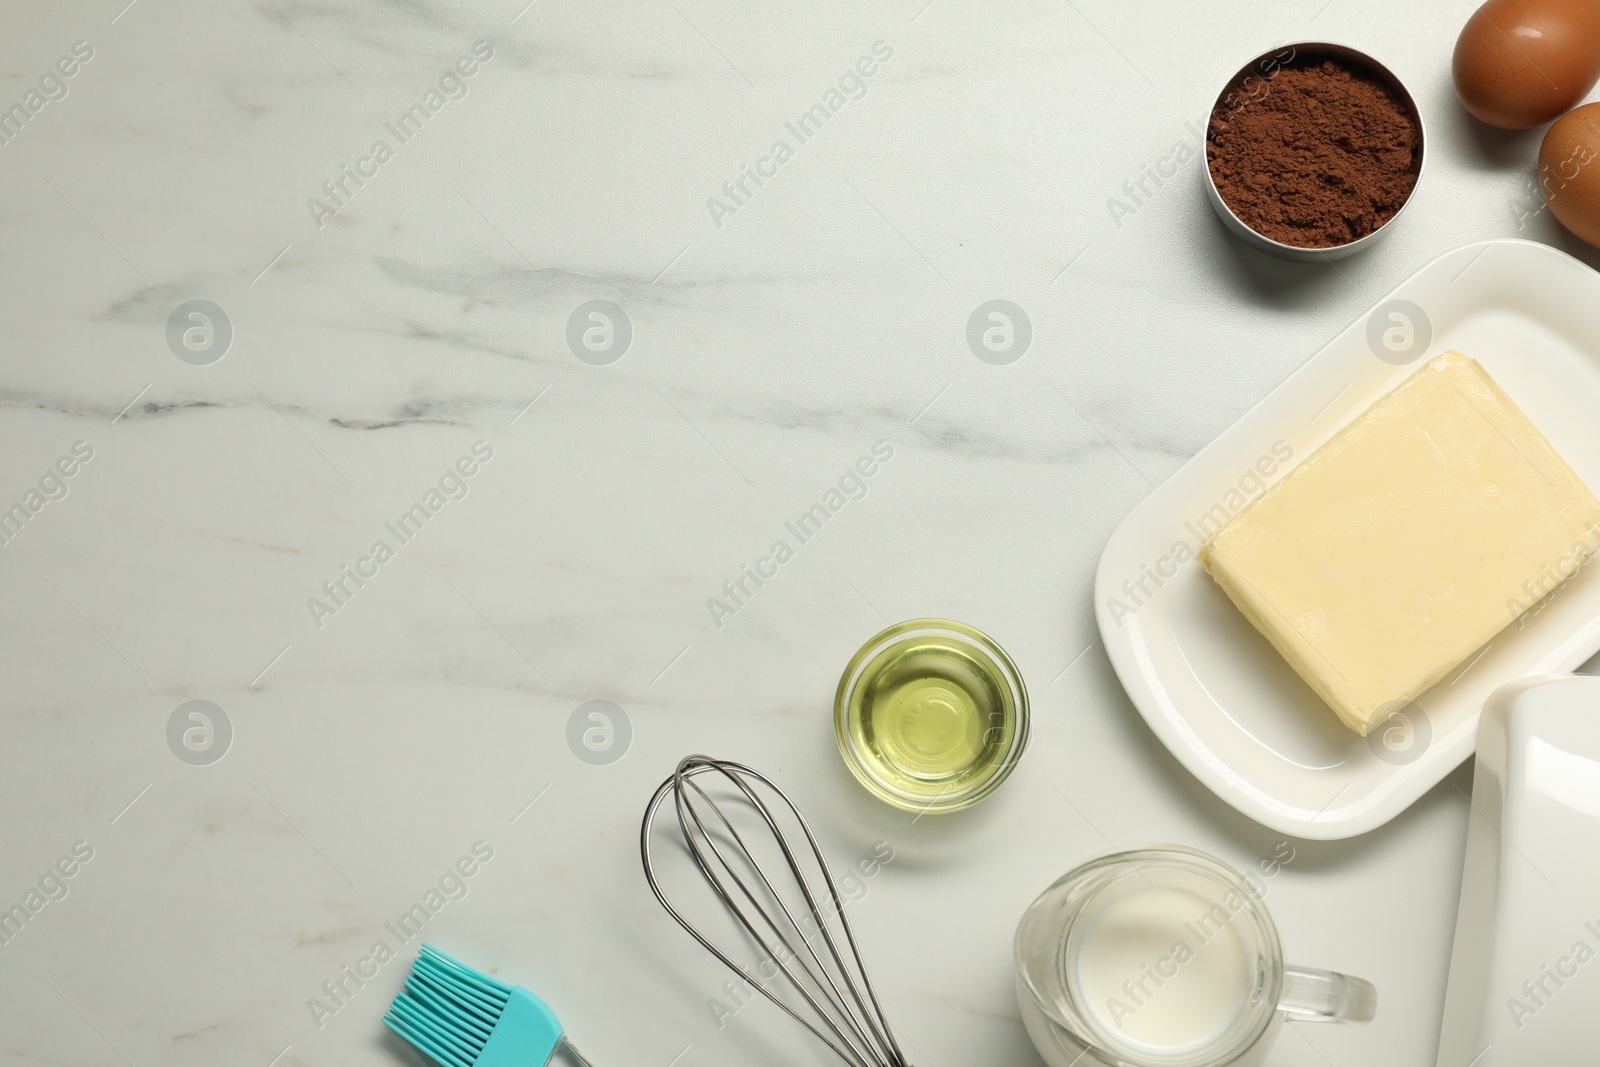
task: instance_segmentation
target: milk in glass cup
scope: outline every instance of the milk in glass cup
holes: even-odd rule
[[[1020,1010],[1031,1039],[1050,1067],[1255,1067],[1262,1063],[1284,1020],[1365,1022],[1375,1017],[1376,993],[1370,982],[1340,974],[1286,965],[1275,926],[1262,901],[1260,889],[1227,864],[1203,852],[1179,846],[1160,846],[1102,856],[1061,877],[1027,909],[1017,929],[1014,945]]]

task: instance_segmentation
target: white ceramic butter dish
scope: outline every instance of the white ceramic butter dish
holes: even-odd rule
[[[1452,348],[1476,359],[1587,485],[1600,492],[1600,273],[1547,245],[1504,239],[1460,248],[1428,264],[1306,362],[1300,369],[1137,506],[1111,535],[1096,575],[1096,614],[1106,651],[1127,693],[1155,734],[1195,776],[1239,811],[1281,832],[1311,839],[1346,838],[1374,829],[1400,813],[1474,752],[1480,710],[1489,693],[1514,680],[1571,671],[1600,649],[1600,563],[1590,565],[1511,625],[1414,702],[1421,712],[1364,738],[1347,729],[1208,577],[1195,557],[1210,528],[1225,522],[1433,356]]]
[[[1481,723],[1461,895],[1436,1067],[1591,1067],[1597,1060],[1595,1037],[1600,1011],[1600,678],[1569,676],[1516,682],[1496,692],[1486,704]]]

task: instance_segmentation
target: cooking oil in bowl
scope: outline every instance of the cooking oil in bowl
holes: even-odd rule
[[[976,660],[967,649],[939,636],[903,639],[877,653],[865,666],[849,708],[853,739],[879,773],[901,788],[917,790],[927,786],[959,788],[963,780],[987,778],[1008,747],[1008,727],[1014,720],[1010,694],[986,669],[991,665]]]
[[[835,707],[836,734],[847,764],[863,785],[886,802],[910,811],[949,811],[967,807],[998,787],[1022,753],[1028,733],[1027,697],[1019,675],[1006,654],[987,636],[961,624],[938,620],[915,620],[892,627],[874,638],[856,654],[841,680]]]

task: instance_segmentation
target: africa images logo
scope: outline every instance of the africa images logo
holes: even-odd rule
[[[461,56],[454,65],[439,75],[436,87],[430,87],[394,120],[385,123],[385,130],[394,137],[380,137],[371,144],[369,151],[350,164],[343,165],[335,176],[322,184],[323,198],[309,197],[306,203],[312,221],[319,230],[346,207],[365,184],[379,175],[382,167],[395,158],[399,147],[406,145],[416,138],[431,119],[442,111],[449,102],[464,99],[469,93],[469,80],[494,58],[494,50],[489,42],[480,39],[473,46],[470,54]]]
[[[834,115],[840,113],[850,100],[861,100],[868,93],[868,81],[895,55],[892,45],[881,39],[871,45],[870,54],[860,56],[851,67],[846,69],[824,93],[819,101],[803,111],[794,120],[783,123],[787,136],[776,138],[766,152],[756,158],[752,164],[741,164],[739,175],[722,183],[721,195],[707,198],[707,206],[713,224],[720,229],[726,217],[734,215],[753,198],[755,191],[777,176],[781,167],[795,156],[797,147],[811,140]]]
[[[1141,565],[1139,573],[1121,584],[1121,596],[1114,594],[1106,599],[1106,608],[1113,622],[1121,629],[1126,620],[1147,604],[1166,583],[1177,575],[1184,564],[1196,559],[1204,545],[1230,523],[1248,504],[1261,497],[1268,489],[1270,479],[1293,458],[1294,448],[1280,438],[1249,467],[1208,507],[1184,525],[1184,536],[1174,541],[1168,552],[1152,562]]]

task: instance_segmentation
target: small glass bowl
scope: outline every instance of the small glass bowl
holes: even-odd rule
[[[937,619],[915,619],[889,627],[864,644],[844,670],[836,693],[834,723],[837,742],[846,765],[868,791],[891,806],[919,814],[952,812],[970,807],[996,790],[1012,772],[1026,750],[1030,732],[1029,701],[1021,675],[1008,655],[987,635],[962,623]]]

